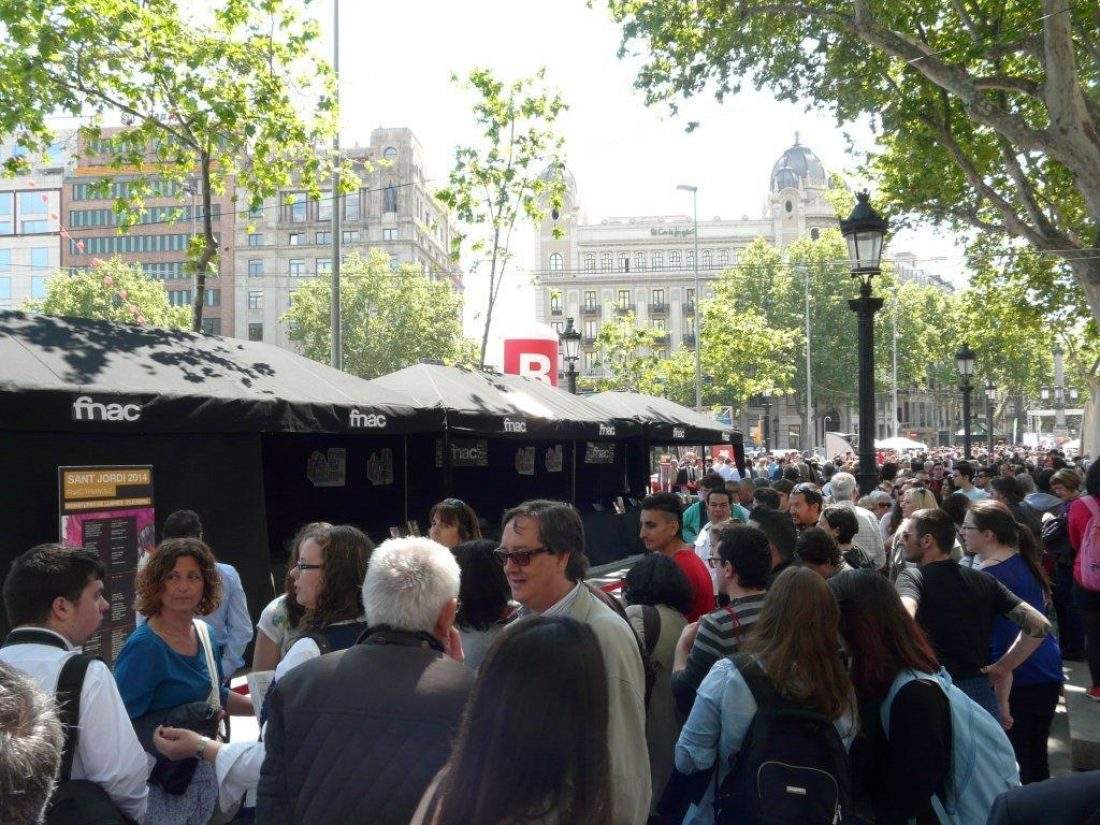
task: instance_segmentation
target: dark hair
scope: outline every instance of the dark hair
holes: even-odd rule
[[[292,573],[298,560],[301,546],[307,540],[312,539],[322,544],[332,526],[329,522],[311,522],[302,526],[292,538],[288,546],[288,560],[284,580],[285,604],[289,628],[297,629],[305,615],[307,609],[297,601],[295,585]]]
[[[441,783],[436,816],[428,818],[436,825],[467,825],[471,823],[529,822],[554,815],[560,823],[611,824],[610,757],[608,742],[608,683],[603,654],[593,630],[587,625],[567,617],[532,616],[509,625],[491,644],[462,717],[459,733]]]
[[[105,567],[95,553],[52,543],[44,543],[31,548],[16,558],[12,563],[3,585],[3,601],[9,625],[15,627],[26,624],[45,624],[51,618],[53,601],[59,596],[76,603],[90,581],[104,579]]]
[[[880,481],[885,482],[892,482],[896,477],[899,470],[899,465],[895,462],[888,461],[883,463],[880,469]]]
[[[565,570],[566,577],[573,582],[581,581],[588,569],[588,560],[585,554],[585,537],[583,525],[576,509],[568,503],[534,498],[504,512],[501,523],[503,529],[517,517],[530,518],[537,523],[540,542],[554,555],[570,554]]]
[[[1007,477],[999,475],[991,479],[990,484],[991,488],[1005,498],[1008,503],[1013,504],[1018,504],[1023,501],[1025,493],[1022,486],[1018,480],[1014,477]]]
[[[717,494],[726,496],[731,506],[733,504],[734,494],[723,486],[722,488],[714,488],[707,491],[705,498],[704,503],[709,505],[709,500],[712,495]]]
[[[851,679],[861,700],[883,699],[901,669],[911,669],[931,673],[939,671],[939,662],[924,632],[904,608],[897,592],[887,579],[872,571],[859,571],[846,575],[845,596],[840,603],[840,629],[851,655]]]
[[[188,509],[181,509],[173,512],[166,517],[162,530],[162,540],[174,538],[192,538],[201,539],[203,532],[202,524],[199,516],[195,511]]]
[[[777,511],[781,505],[780,493],[771,487],[757,487],[754,492],[754,501],[757,506],[763,506]]]
[[[973,503],[970,510],[975,527],[981,531],[990,531],[1000,544],[1018,549],[1030,571],[1040,584],[1046,597],[1050,597],[1050,584],[1042,564],[1040,550],[1030,527],[1017,520],[1011,509],[1005,503],[989,500],[982,500]]]
[[[459,599],[460,605],[454,622],[463,629],[484,631],[502,619],[511,597],[511,591],[503,568],[493,555],[497,543],[484,539],[461,542],[452,551],[461,570]]]
[[[653,494],[644,498],[641,504],[641,510],[653,510],[667,513],[675,518],[681,530],[683,526],[683,508],[679,496],[670,492]]]
[[[788,480],[794,483],[798,483],[802,477],[799,467],[795,464],[788,464],[788,466],[784,468],[782,475],[783,479]]]
[[[699,483],[700,488],[709,489],[725,489],[725,481],[722,476],[713,472],[705,474],[700,480]]]
[[[796,555],[801,561],[812,565],[829,564],[834,566],[839,565],[841,558],[839,547],[831,535],[819,526],[805,529],[799,536],[796,543]]]
[[[734,525],[722,531],[717,551],[723,563],[729,563],[737,574],[741,588],[748,589],[766,589],[772,566],[771,555],[768,537],[760,528],[746,525]]]
[[[783,512],[764,509],[756,509],[753,514],[753,520],[758,528],[765,534],[770,545],[775,547],[782,559],[789,561],[794,555],[797,538],[797,532],[793,522],[788,514]]]
[[[654,605],[663,604],[686,615],[691,612],[694,600],[694,592],[688,578],[672,558],[661,553],[649,553],[631,567],[625,578],[625,599],[628,605]]]
[[[795,485],[790,494],[791,495],[802,495],[808,505],[820,507],[824,506],[824,497],[819,488],[811,482],[805,482]]]
[[[832,529],[837,530],[836,542],[841,545],[850,543],[859,531],[859,524],[854,510],[850,507],[839,505],[830,505],[823,510],[823,517]]]
[[[461,541],[468,541],[482,538],[480,527],[476,513],[468,504],[456,498],[446,498],[432,506],[428,515],[429,527],[432,520],[437,516],[444,524],[457,527]]]
[[[914,512],[911,517],[913,526],[914,534],[918,540],[924,535],[931,535],[942,554],[946,555],[950,553],[957,537],[957,532],[955,524],[949,515],[942,509],[925,508]]]
[[[322,532],[323,539],[317,539],[321,547],[322,557],[321,583],[316,596],[316,604],[307,610],[302,621],[302,627],[306,632],[320,630],[337,622],[359,619],[363,614],[362,589],[370,555],[374,549],[374,544],[363,532],[350,525],[335,525]]]
[[[222,596],[222,588],[220,576],[217,571],[215,559],[209,547],[198,538],[186,537],[165,540],[161,543],[137,576],[135,605],[137,612],[147,617],[159,614],[163,608],[162,597],[168,575],[173,571],[178,560],[183,557],[192,557],[199,567],[203,582],[202,597],[195,609],[195,615],[204,616],[212,612],[219,606]]]
[[[1087,469],[1085,477],[1085,485],[1086,493],[1095,497],[1100,497],[1100,459],[1094,459]]]
[[[955,471],[971,480],[972,480],[975,474],[975,469],[972,463],[968,461],[961,461],[956,463],[955,467]]]
[[[961,526],[971,503],[970,498],[964,493],[960,491],[956,491],[943,499],[940,508],[949,515],[956,527]]]
[[[772,483],[772,488],[779,493],[789,495],[795,484],[789,479],[784,477],[777,480]]]

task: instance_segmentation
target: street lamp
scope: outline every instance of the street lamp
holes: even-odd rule
[[[874,315],[884,304],[883,299],[872,297],[872,279],[879,271],[884,237],[888,228],[887,222],[869,205],[869,194],[865,191],[857,194],[857,204],[849,217],[840,221],[842,231],[848,246],[852,277],[858,278],[860,282],[859,297],[848,302],[858,319],[859,373],[858,381],[860,426],[859,433],[859,461],[858,480],[860,489],[865,493],[876,488],[878,477],[874,446],[875,430],[874,359]]]
[[[564,359],[567,365],[566,374],[568,391],[573,394],[577,394],[577,374],[575,365],[580,353],[581,333],[574,326],[574,318],[568,317],[565,329],[558,335]]]
[[[965,341],[961,348],[956,354],[956,362],[958,373],[962,382],[959,388],[963,395],[963,408],[962,413],[964,437],[964,458],[968,460],[971,458],[971,394],[973,387],[970,380],[973,373],[975,358],[975,354]]]
[[[677,190],[691,192],[693,197],[693,225],[694,247],[693,266],[694,270],[695,320],[695,407],[697,411],[702,409],[701,397],[702,389],[701,355],[702,341],[702,314],[699,309],[699,304],[701,297],[699,274],[698,225],[697,195],[698,187],[693,185],[678,185]]]
[[[997,388],[991,379],[987,379],[985,390],[987,402],[987,423],[988,445],[989,452],[991,457],[994,449],[993,414]]]
[[[771,447],[770,442],[770,429],[769,425],[770,411],[772,404],[771,396],[772,394],[770,390],[762,392],[763,400],[763,404],[765,412],[763,424],[764,447],[766,451],[770,451]]]

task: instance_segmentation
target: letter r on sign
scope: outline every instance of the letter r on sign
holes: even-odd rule
[[[521,353],[519,357],[519,375],[527,377],[533,377],[548,383],[550,382],[550,375],[551,363],[548,356],[538,353]]]

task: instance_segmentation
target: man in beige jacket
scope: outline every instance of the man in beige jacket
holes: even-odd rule
[[[608,742],[610,757],[614,825],[645,825],[651,800],[651,779],[645,731],[645,676],[637,639],[626,621],[591,592],[582,580],[589,564],[584,553],[584,531],[578,512],[568,503],[532,499],[505,513],[500,557],[514,597],[528,614],[565,615],[589,625],[598,639],[607,671],[609,694]]]

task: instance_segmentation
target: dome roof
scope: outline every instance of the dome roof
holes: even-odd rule
[[[799,138],[796,132],[794,145],[786,150],[774,164],[772,172],[770,190],[777,191],[786,188],[808,187],[827,188],[827,178],[823,165],[813,151],[799,143]]]
[[[576,194],[576,184],[574,176],[567,166],[563,164],[560,167],[560,173],[566,184],[567,191],[575,196]],[[556,171],[555,164],[550,164],[539,174],[539,179],[545,181],[551,180],[555,177]]]

